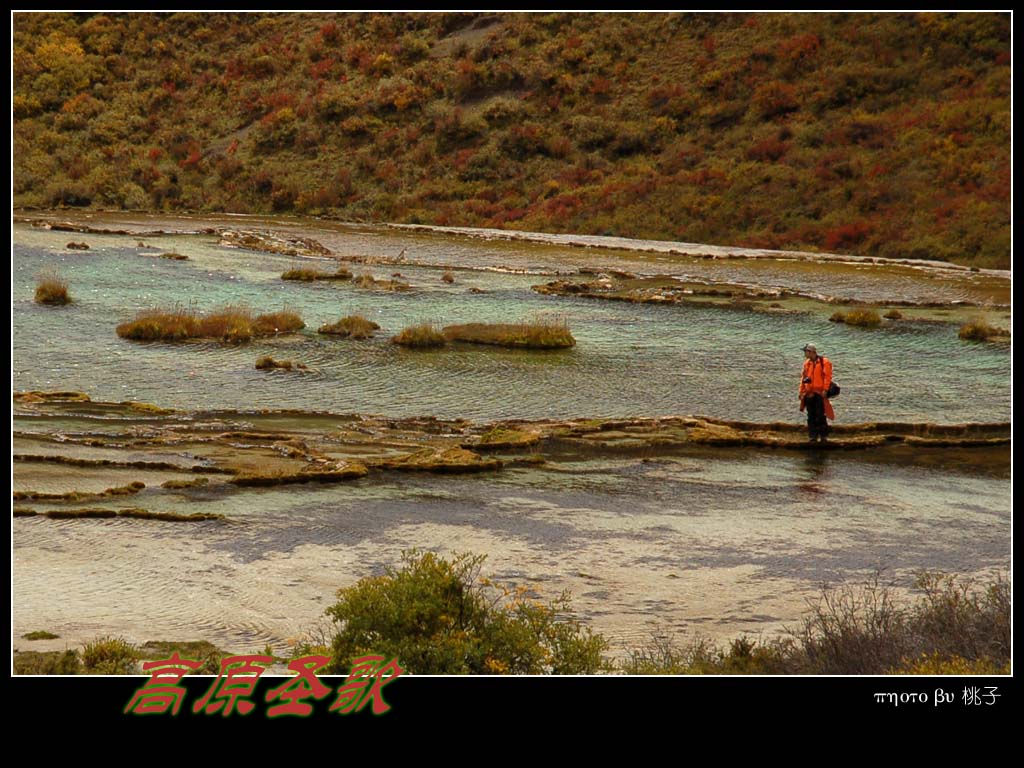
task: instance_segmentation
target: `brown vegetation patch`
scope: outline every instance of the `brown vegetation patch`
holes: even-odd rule
[[[167,252],[158,255],[158,257],[162,259],[180,261],[189,260],[189,257],[186,255],[174,252]]]
[[[405,471],[423,471],[442,474],[450,474],[473,473],[501,469],[502,461],[491,458],[484,458],[470,450],[456,447],[457,448],[426,448],[408,455],[382,460],[378,464],[381,468]]]
[[[93,493],[73,491],[64,493],[51,493],[35,491],[13,491],[12,496],[14,501],[24,500],[77,501],[89,499],[93,499],[136,494],[145,488],[145,484],[139,481],[135,481],[126,486],[112,487],[100,492]]]
[[[32,641],[42,640],[59,639],[59,635],[46,631],[39,630],[27,633],[20,636],[24,639]]]
[[[330,483],[358,479],[368,475],[368,470],[364,465],[356,463],[350,463],[340,467],[317,469],[304,468],[298,471],[284,469],[276,471],[241,473],[227,481],[237,486],[256,487],[308,483]]]
[[[445,346],[447,340],[445,334],[432,323],[424,323],[404,329],[390,340],[397,345],[413,348],[437,348]]]
[[[254,336],[263,336],[296,332],[306,327],[305,323],[297,313],[287,310],[283,310],[278,312],[265,314],[257,316],[253,322],[252,328]]]
[[[68,305],[72,300],[68,291],[68,283],[55,269],[48,269],[41,272],[38,276],[34,299],[36,303],[50,305]]]
[[[23,392],[15,392],[13,395],[13,402],[28,403],[63,402],[91,402],[90,397],[86,394],[81,392],[65,391],[52,392],[36,391],[25,391]]]
[[[260,356],[255,363],[255,368],[259,370],[266,370],[309,371],[308,367],[302,363],[289,360],[277,360],[269,356]]]
[[[118,405],[125,407],[133,411],[155,415],[170,415],[175,413],[174,409],[163,408],[152,404],[134,401],[121,401]]]
[[[53,519],[94,519],[115,518],[118,514],[117,510],[101,508],[84,508],[82,509],[52,510],[47,512],[39,513],[43,516]]]
[[[493,427],[483,434],[476,446],[482,449],[492,450],[511,449],[533,446],[539,443],[541,436],[538,432],[530,431],[523,431],[499,425]]]
[[[898,320],[903,319],[903,314],[899,310],[895,309],[891,309],[882,316],[886,319],[893,320]]]
[[[11,458],[15,462],[54,463],[72,466],[89,467],[99,467],[138,468],[142,469],[157,470],[188,471],[188,468],[170,462],[133,460],[120,461],[111,459],[89,459],[59,455],[15,454]]]
[[[65,245],[67,249],[76,250],[89,250],[90,246],[84,242],[69,242]]]
[[[352,272],[340,265],[334,273],[325,272],[314,268],[294,268],[284,272],[281,276],[281,280],[292,281],[302,281],[306,282],[317,281],[328,281],[351,280]]]
[[[230,305],[201,316],[192,309],[178,308],[171,310],[144,310],[138,313],[135,319],[119,325],[116,330],[119,337],[133,340],[150,341],[180,341],[190,339],[211,339],[229,342],[245,342],[257,337],[295,332],[306,326],[299,315],[290,311],[281,311],[257,316],[248,307],[240,305]]]
[[[443,334],[448,340],[468,343],[492,345],[516,348],[543,349],[571,348],[576,342],[564,320],[538,323],[504,324],[496,323],[476,323],[448,326],[443,329]]]
[[[964,340],[985,341],[996,338],[1006,338],[1010,336],[1010,331],[992,326],[979,320],[975,320],[962,325],[959,331],[959,338]]]
[[[210,520],[219,520],[224,519],[224,515],[213,513],[192,513],[188,514],[171,512],[154,512],[139,508],[117,510],[117,516],[135,519],[143,519],[176,522],[198,522]]]
[[[380,330],[380,325],[359,315],[345,317],[332,324],[325,324],[318,329],[318,333],[339,336],[359,340],[371,338],[375,330]]]
[[[172,512],[155,512],[140,508],[125,508],[117,509],[95,508],[82,508],[80,509],[52,510],[40,513],[39,516],[43,516],[53,519],[108,519],[118,517],[125,518],[180,522],[197,522],[201,521],[223,519],[223,515],[212,513],[195,513],[187,514]]]
[[[209,479],[205,477],[202,477],[189,480],[170,480],[161,484],[162,488],[170,490],[177,490],[205,486],[209,484]]]
[[[829,318],[830,322],[844,323],[852,326],[870,328],[878,327],[881,323],[882,318],[876,311],[863,309],[865,310],[853,310],[846,312],[836,312]]]

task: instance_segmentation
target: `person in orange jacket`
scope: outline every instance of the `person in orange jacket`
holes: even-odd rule
[[[826,358],[818,355],[815,345],[807,343],[803,348],[805,355],[799,392],[801,411],[807,410],[809,438],[811,442],[817,441],[826,442],[829,428],[828,419],[834,419],[834,411],[827,395],[832,382],[832,363]]]

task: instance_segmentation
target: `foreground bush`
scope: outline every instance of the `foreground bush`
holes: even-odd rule
[[[333,335],[359,340],[371,338],[375,330],[381,329],[378,324],[359,315],[345,317],[333,324],[325,324],[318,329],[318,333]]]
[[[152,641],[138,648],[122,638],[105,637],[91,641],[80,650],[73,650],[41,652],[15,650],[13,660],[14,673],[20,675],[77,675],[82,674],[123,675],[140,674],[140,661],[168,658],[177,651],[181,657],[201,662],[202,666],[196,674],[217,674],[220,669],[220,659],[228,654],[205,641],[180,642]]]
[[[121,638],[104,637],[86,644],[81,651],[81,660],[85,673],[92,674],[114,675],[119,674],[133,674],[136,670],[137,663],[140,657],[137,648]]]
[[[46,652],[28,651],[20,652],[16,650],[13,657],[13,672],[17,675],[70,675],[81,674],[82,668],[78,652],[70,649],[65,651],[54,651]]]
[[[391,339],[392,343],[402,346],[414,348],[434,348],[446,346],[446,336],[431,323],[423,323],[405,329]]]
[[[636,674],[831,674],[854,675],[906,673],[911,674],[1004,674],[1010,662],[1010,584],[1000,577],[980,588],[971,580],[943,574],[923,572],[915,583],[923,596],[909,605],[902,604],[891,587],[880,584],[877,579],[863,586],[824,590],[798,629],[790,631],[789,637],[763,642],[740,638],[724,650],[702,639],[681,647],[661,638],[633,654],[622,670]]]
[[[1009,660],[1000,667],[990,659],[969,660],[959,656],[944,657],[938,653],[925,654],[915,661],[905,661],[903,666],[889,671],[893,674],[922,675],[1007,675],[1011,673]]]
[[[413,674],[591,674],[607,668],[601,653],[608,647],[605,639],[564,614],[570,610],[567,593],[548,603],[528,599],[523,588],[498,590],[479,575],[485,557],[462,554],[449,561],[433,553],[404,552],[402,568],[388,568],[384,576],[365,578],[338,593],[339,602],[326,611],[337,626],[332,643],[330,673],[348,672],[353,659],[371,653],[397,658],[404,669]]]
[[[177,308],[172,310],[144,310],[138,313],[134,320],[119,325],[116,330],[119,337],[135,340],[152,341],[179,341],[189,339],[214,339],[232,342],[244,342],[256,337],[294,332],[306,326],[299,315],[293,312],[285,311],[255,316],[250,308],[244,306],[230,305],[205,315],[199,315],[192,309]]]
[[[65,305],[71,303],[71,298],[68,291],[68,282],[62,278],[56,270],[45,270],[37,277],[37,286],[35,292],[35,302],[40,304],[57,305]]]
[[[546,322],[527,324],[476,323],[448,326],[443,329],[444,336],[451,341],[502,346],[517,348],[546,349],[568,348],[574,346],[576,342],[565,322]]]
[[[707,639],[697,638],[681,646],[664,637],[656,637],[643,648],[633,650],[628,660],[621,665],[622,672],[635,675],[730,674],[780,674],[786,672],[786,644],[781,642],[761,643],[745,637],[734,640],[725,648],[720,648]]]

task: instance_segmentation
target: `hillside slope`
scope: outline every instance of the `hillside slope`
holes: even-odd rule
[[[18,14],[14,16],[14,200],[17,205],[319,214],[359,220],[498,227],[935,259],[1002,268],[1010,267],[1010,23],[1009,14],[251,14]]]

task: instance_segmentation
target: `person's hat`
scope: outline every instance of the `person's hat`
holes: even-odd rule
[[[810,351],[815,353],[817,352],[816,347],[815,345],[811,344],[805,344],[803,348],[802,347],[803,351]]]

